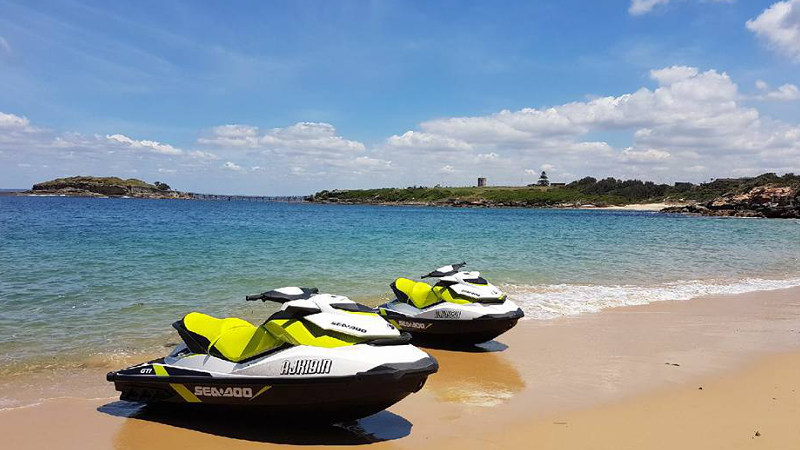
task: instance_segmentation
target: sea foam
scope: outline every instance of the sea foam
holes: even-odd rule
[[[800,286],[800,276],[786,279],[749,278],[738,280],[695,280],[656,284],[647,286],[631,285],[579,285],[569,284],[547,285],[509,285],[503,286],[512,301],[516,302],[524,311],[527,318],[544,320],[564,316],[597,312],[607,308],[626,306],[642,305],[660,301],[682,301],[710,295],[727,295],[787,288]]]

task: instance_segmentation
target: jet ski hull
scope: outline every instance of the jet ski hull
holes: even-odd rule
[[[402,331],[410,333],[415,344],[438,344],[450,346],[459,345],[472,345],[489,341],[499,336],[515,326],[519,319],[523,317],[522,311],[518,310],[504,314],[488,315],[478,318],[463,320],[433,319],[410,316],[386,308],[382,313],[388,320]]]
[[[121,400],[153,404],[225,409],[229,408],[258,410],[258,413],[275,419],[300,417],[318,422],[335,422],[365,417],[383,410],[422,388],[428,376],[438,370],[438,364],[434,358],[430,357],[413,363],[388,364],[350,376],[299,378],[276,378],[245,376],[212,376],[208,373],[193,371],[162,365],[163,359],[108,374],[106,379],[113,382]],[[155,373],[157,365],[161,374]]]

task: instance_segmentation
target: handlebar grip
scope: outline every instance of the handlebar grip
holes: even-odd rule
[[[246,300],[249,301],[255,301],[263,299],[263,295],[265,294],[261,293],[263,294],[248,295],[246,296]]]

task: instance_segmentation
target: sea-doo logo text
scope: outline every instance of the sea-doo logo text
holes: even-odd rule
[[[413,322],[401,320],[399,320],[398,323],[401,327],[419,329],[426,329],[431,325],[419,322]]]
[[[246,398],[250,398],[253,396],[252,389],[247,387],[235,387],[219,388],[208,386],[194,386],[194,396],[213,397],[225,397]]]
[[[294,361],[283,361],[280,375],[311,375],[326,374],[330,373],[332,365],[332,361],[329,359],[302,359]]]
[[[459,319],[461,315],[461,311],[451,311],[444,310],[440,311],[435,311],[435,318],[440,319]]]
[[[340,322],[331,322],[331,325],[336,326],[342,327],[348,329],[356,331],[363,333],[367,333],[367,330],[356,326]]]

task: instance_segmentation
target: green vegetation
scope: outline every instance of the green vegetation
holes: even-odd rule
[[[565,186],[485,187],[418,187],[323,191],[316,193],[312,201],[354,203],[425,203],[448,204],[471,203],[476,204],[489,203],[501,206],[551,206],[561,204],[573,204],[618,205],[622,204],[656,202],[667,200],[709,200],[728,193],[744,193],[757,186],[772,185],[800,187],[800,176],[791,173],[781,176],[771,173],[752,178],[720,179],[697,185],[691,183],[659,184],[648,181],[607,178],[599,180],[589,177],[569,183]]]
[[[131,178],[129,179],[122,179],[118,177],[104,177],[82,176],[77,176],[71,177],[60,178],[36,184],[43,189],[51,187],[57,188],[60,186],[71,184],[86,183],[92,183],[106,185],[110,185],[130,187],[139,187],[149,189],[160,189],[155,185],[151,184],[138,179]]]
[[[170,186],[168,184],[160,182],[161,181],[155,181],[154,184],[157,189],[161,191],[168,191],[172,190]]]

